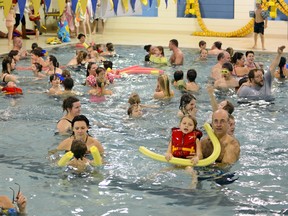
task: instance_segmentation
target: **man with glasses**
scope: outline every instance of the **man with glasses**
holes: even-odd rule
[[[272,82],[274,77],[274,73],[280,61],[282,55],[285,48],[285,46],[280,46],[282,47],[278,47],[277,54],[275,58],[272,62],[269,68],[269,72],[264,73],[263,69],[257,68],[259,69],[253,69],[249,71],[248,78],[249,80],[241,86],[237,93],[240,98],[245,98],[255,100],[263,100],[270,101],[274,99],[271,94],[271,92]]]

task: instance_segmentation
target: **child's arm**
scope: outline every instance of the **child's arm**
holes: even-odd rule
[[[165,155],[165,159],[168,161],[173,157],[172,152],[171,154],[172,140],[170,140],[167,151],[166,151]]]
[[[218,105],[216,99],[214,95],[214,90],[213,86],[209,85],[207,87],[207,91],[209,95],[210,99],[210,101],[212,108],[213,112],[217,110],[218,110]]]

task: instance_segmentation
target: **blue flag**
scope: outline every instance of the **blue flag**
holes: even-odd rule
[[[51,1],[52,0],[45,0],[44,3],[45,3],[46,11],[45,12],[47,13],[50,7]]]
[[[26,0],[21,0],[23,1],[18,1],[19,10],[20,14],[20,19],[21,21],[24,14],[25,7],[26,3]]]

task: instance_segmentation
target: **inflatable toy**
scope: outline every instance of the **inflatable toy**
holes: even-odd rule
[[[136,66],[131,66],[117,71],[120,75],[121,73],[132,74],[150,74],[157,75],[165,73],[163,72],[165,71],[156,68],[142,67],[138,66],[140,65],[134,65]]]
[[[46,39],[46,43],[49,44],[53,45],[60,44],[62,43],[60,39],[56,37],[51,37]]]
[[[215,162],[216,160],[219,156],[221,151],[221,147],[218,139],[215,135],[211,127],[207,122],[206,124],[205,122],[204,127],[208,135],[212,142],[213,146],[214,149],[212,154],[207,158],[200,160],[199,161],[195,166],[207,166]],[[166,160],[164,155],[161,155],[151,151],[146,148],[142,146],[140,146],[139,149],[140,152],[145,155],[155,160],[162,161],[160,162],[165,162],[177,165],[186,166],[194,166],[191,162],[191,160],[189,159],[184,159],[172,157],[172,159],[168,161]]]
[[[59,22],[58,23],[58,27],[59,29],[57,33],[58,38],[63,42],[69,42],[71,41],[70,37],[69,30],[68,22],[66,21],[63,22],[65,23]]]
[[[6,87],[2,88],[2,91],[7,95],[12,95],[23,94],[22,89],[17,87]]]

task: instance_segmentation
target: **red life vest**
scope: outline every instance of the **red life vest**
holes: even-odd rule
[[[3,89],[2,87],[2,91],[6,94],[13,95],[19,94],[23,94],[22,89],[17,87],[5,87]]]
[[[191,132],[187,134],[185,134],[178,128],[172,128],[172,141],[171,152],[174,157],[181,158],[185,158],[193,153],[197,152],[196,151],[196,139],[200,139],[202,136],[202,132],[196,129]]]

